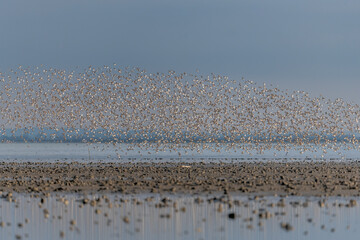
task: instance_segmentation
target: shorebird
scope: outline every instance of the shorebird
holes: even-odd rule
[[[250,151],[255,148],[260,152],[271,148],[287,150],[292,147],[301,148],[305,151],[312,150],[312,146],[320,146],[337,150],[341,141],[352,148],[358,148],[360,105],[346,102],[341,99],[331,100],[321,96],[311,98],[307,92],[284,90],[276,87],[257,84],[244,79],[232,80],[227,77],[214,74],[208,76],[170,71],[166,73],[149,73],[139,68],[120,68],[114,65],[98,68],[90,67],[82,71],[67,71],[59,69],[42,67],[30,68],[19,67],[4,73],[0,73],[0,110],[1,118],[0,127],[3,139],[13,139],[20,138],[37,141],[48,140],[120,143],[126,141],[144,149],[151,147],[161,150],[165,148],[175,150],[180,147],[200,151],[207,148],[217,151],[224,144],[243,151]]]

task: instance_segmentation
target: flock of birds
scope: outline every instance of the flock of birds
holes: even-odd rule
[[[20,67],[0,74],[0,130],[3,141],[19,140],[28,141],[81,141],[90,143],[103,142],[115,144],[125,142],[145,148],[150,147],[176,149],[182,147],[201,150],[205,148],[217,149],[224,144],[230,148],[245,150],[254,149],[261,151],[273,148],[281,150],[293,147],[307,149],[321,147],[326,151],[329,147],[335,149],[341,144],[345,144],[349,148],[358,149],[360,137],[360,105],[345,102],[341,99],[332,100],[321,97],[311,97],[307,92],[283,90],[271,86],[261,85],[245,80],[232,80],[227,77],[216,75],[205,76],[171,71],[167,73],[150,73],[138,68],[119,68],[115,65],[98,68],[90,67],[84,70],[65,71],[53,68],[38,67],[28,68]]]

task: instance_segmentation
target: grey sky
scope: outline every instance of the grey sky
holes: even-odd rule
[[[195,0],[138,0],[121,1],[109,0],[30,0],[2,0],[0,4],[0,71],[19,65],[33,66],[43,64],[54,67],[67,68],[77,66],[84,67],[89,65],[100,66],[114,63],[125,66],[138,66],[149,71],[165,71],[172,69],[181,72],[194,72],[197,68],[203,74],[217,73],[240,79],[241,77],[261,83],[266,82],[282,88],[299,89],[305,90],[317,95],[321,93],[330,97],[340,97],[360,103],[360,2],[353,0],[349,1],[327,0],[304,0],[300,1],[282,0],[263,1],[253,0],[220,1],[210,0],[203,1]]]

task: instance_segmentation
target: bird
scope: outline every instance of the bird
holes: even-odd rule
[[[216,152],[220,150],[244,152],[251,152],[255,150],[260,153],[270,149],[279,150],[299,149],[303,152],[322,150],[325,154],[327,149],[340,150],[340,144],[346,145],[348,149],[359,149],[359,131],[360,106],[354,103],[346,102],[340,98],[332,100],[323,96],[312,97],[305,91],[290,90],[256,83],[245,78],[235,79],[216,74],[204,75],[198,73],[178,73],[174,71],[150,73],[138,67],[122,67],[115,65],[72,70],[58,69],[44,66],[32,67],[20,67],[0,73],[0,129],[2,141],[32,141],[85,142],[89,144],[103,143],[121,147],[126,143],[143,150],[153,149],[157,152],[162,151],[183,149],[201,152],[208,149]]]

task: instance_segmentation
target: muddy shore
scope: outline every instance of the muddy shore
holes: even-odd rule
[[[140,193],[164,193],[197,194],[217,193],[226,194],[291,195],[314,196],[360,196],[360,162],[285,162],[221,163],[169,163],[81,163],[77,162],[67,163],[28,163],[6,162],[0,163],[0,191],[7,192],[32,193],[50,193],[55,192],[78,193],[121,193],[125,194]]]

